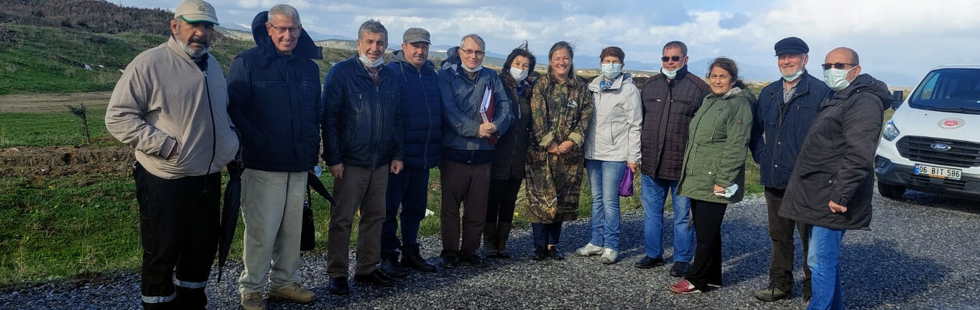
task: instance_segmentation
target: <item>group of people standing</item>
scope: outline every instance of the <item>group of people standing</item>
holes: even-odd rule
[[[664,265],[663,214],[668,193],[673,206],[673,263],[669,275],[684,278],[668,288],[681,295],[722,286],[721,226],[727,205],[741,201],[745,188],[745,163],[748,149],[761,168],[773,245],[769,287],[754,294],[757,299],[771,301],[788,297],[793,285],[793,228],[801,233],[808,266],[803,295],[814,309],[843,308],[838,261],[844,230],[866,228],[870,222],[871,164],[887,93],[883,83],[861,73],[856,52],[842,47],[827,54],[824,85],[806,72],[809,48],[800,38],[785,38],[774,45],[782,78],[763,89],[758,100],[742,83],[734,60],[715,58],[704,80],[688,71],[687,45],[675,40],[664,45],[661,72],[639,87],[623,69],[626,53],[618,47],[603,48],[600,58],[601,75],[590,81],[575,74],[573,46],[562,40],[548,50],[548,70],[542,76],[533,71],[537,61],[524,44],[511,52],[499,73],[482,65],[487,46],[479,34],[466,35],[439,66],[428,60],[430,33],[422,28],[405,30],[400,49],[384,64],[389,32],[378,20],[365,21],[358,30],[357,55],[334,65],[321,85],[316,60],[322,57],[292,6],[278,5],[256,15],[251,26],[256,45],[234,59],[226,81],[218,63],[208,52],[218,21],[212,5],[200,0],[180,3],[171,22],[172,37],[165,44],[142,53],[128,66],[112,94],[105,120],[110,133],[136,150],[136,179],[144,251],[141,289],[144,309],[203,308],[208,303],[203,291],[215,253],[221,168],[238,157],[244,167],[241,201],[245,228],[243,264],[238,287],[244,309],[264,309],[263,295],[268,285],[268,298],[310,303],[316,294],[299,286],[300,225],[309,172],[322,157],[334,179],[327,252],[330,294],[349,295],[349,246],[355,214],[360,211],[354,281],[387,287],[413,270],[432,273],[438,269],[421,256],[417,233],[426,210],[430,169],[439,167],[441,185],[441,267],[485,266],[485,258],[510,258],[508,243],[519,190],[524,182],[533,236],[533,260],[565,258],[559,247],[563,222],[577,219],[582,178],[588,173],[592,202],[590,241],[573,253],[611,264],[618,262],[620,226],[619,188],[624,176],[639,172],[644,216],[644,255],[634,266],[643,269]]]

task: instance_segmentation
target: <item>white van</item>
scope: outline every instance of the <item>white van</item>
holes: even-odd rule
[[[885,125],[876,153],[875,170],[879,192],[887,198],[900,198],[907,189],[939,194],[948,194],[976,199],[980,199],[980,65],[952,65],[938,67],[930,71],[904,102],[897,101],[893,106],[896,110],[893,116]]]

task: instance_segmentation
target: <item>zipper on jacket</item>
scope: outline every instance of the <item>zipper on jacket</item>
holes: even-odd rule
[[[773,167],[770,170],[770,182],[773,182],[775,178],[775,168],[779,168],[776,165],[776,160],[777,146],[779,145],[781,129],[784,116],[784,111],[781,107],[777,107],[779,113],[777,122],[776,131],[774,134],[775,138],[773,142],[770,167]],[[770,92],[772,102],[777,102],[776,94]],[[787,102],[782,104],[788,104]]]
[[[212,103],[210,94],[210,90],[207,76],[206,71],[201,71],[204,78],[205,88],[208,100],[209,115],[210,115],[212,126],[212,155],[210,160],[208,164],[208,169],[206,175],[210,175],[211,167],[216,156],[216,125],[214,120]]]
[[[422,80],[422,73],[420,70],[418,73],[421,86],[423,94],[425,100],[426,114],[428,122],[427,132],[426,137],[425,143],[423,146],[423,169],[427,169],[429,167],[427,159],[428,147],[431,140],[431,133],[432,123],[431,112],[429,104],[428,95],[425,86],[426,82]],[[403,121],[405,118],[403,112]],[[403,122],[403,130],[404,128],[404,120]],[[404,113],[404,106],[403,111]]]

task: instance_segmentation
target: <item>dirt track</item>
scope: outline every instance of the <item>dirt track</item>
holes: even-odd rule
[[[32,94],[4,95],[0,96],[0,113],[21,112],[40,112],[65,111],[65,104],[75,104],[84,103],[87,108],[104,108],[107,104],[112,92],[87,92],[85,93],[49,94]]]

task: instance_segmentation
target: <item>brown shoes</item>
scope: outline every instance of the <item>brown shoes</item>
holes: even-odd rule
[[[312,291],[301,288],[298,284],[292,282],[291,284],[277,289],[271,290],[268,295],[270,299],[283,300],[301,304],[309,303],[314,301],[316,297]],[[244,304],[245,296],[243,298],[243,306]]]

